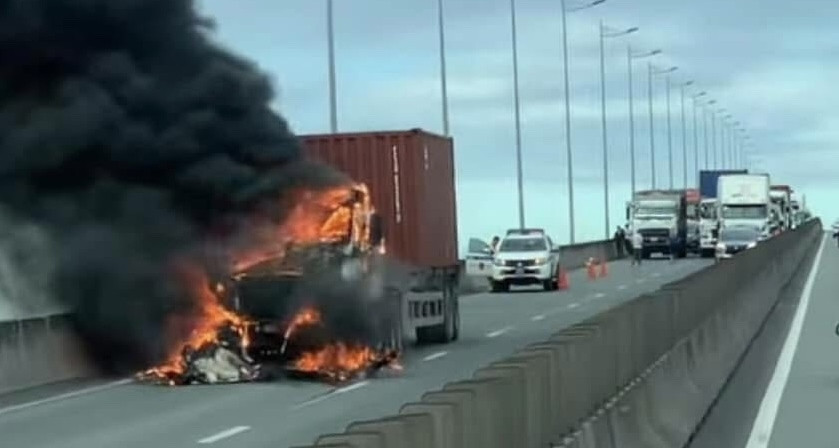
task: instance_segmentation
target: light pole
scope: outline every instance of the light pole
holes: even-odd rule
[[[627,45],[628,84],[629,124],[630,129],[629,136],[629,141],[631,164],[631,181],[632,197],[636,191],[636,168],[635,145],[634,122],[634,114],[633,81],[632,77],[633,67],[633,60],[636,59],[651,57],[661,53],[661,49],[657,49],[647,52],[637,53],[633,53],[631,45]]]
[[[666,95],[666,121],[667,127],[668,149],[669,180],[669,187],[672,191],[674,187],[673,158],[672,137],[671,112],[671,79],[669,75],[665,75]]]
[[[720,144],[719,148],[720,156],[720,165],[723,170],[727,168],[726,158],[725,131],[727,123],[724,116],[720,118],[720,135]]]
[[[448,103],[447,86],[447,76],[445,52],[445,38],[444,15],[443,0],[438,0],[438,23],[439,45],[440,68],[441,76],[442,119],[443,123],[443,134],[448,137],[450,135]]]
[[[730,130],[729,141],[729,158],[731,162],[732,168],[736,169],[738,164],[736,158],[736,146],[737,134],[739,129],[740,123],[739,121],[735,121],[732,125]]]
[[[329,93],[330,115],[330,128],[332,133],[337,133],[338,126],[337,121],[337,104],[336,81],[335,59],[334,36],[333,13],[333,0],[327,0],[327,26],[328,60],[328,81]]]
[[[695,181],[698,187],[699,182],[699,173],[700,169],[699,160],[698,132],[697,125],[697,115],[696,111],[697,107],[697,99],[706,95],[708,92],[703,91],[691,96],[692,102],[693,127],[694,153]]]
[[[608,161],[608,142],[607,135],[605,69],[605,39],[610,38],[614,38],[627,35],[638,31],[639,27],[634,27],[616,31],[612,30],[605,26],[601,19],[599,28],[601,93],[602,142],[603,156],[604,198],[605,226],[605,239],[610,239],[609,200]]]
[[[567,166],[567,176],[569,199],[569,223],[570,241],[573,245],[575,241],[574,193],[573,190],[573,168],[571,142],[570,107],[569,72],[566,16],[568,12],[574,12],[589,8],[605,2],[607,0],[595,0],[579,6],[568,8],[566,5],[566,0],[560,0],[561,6],[562,43],[563,53],[563,64],[565,103],[565,131]]]
[[[712,106],[716,104],[716,100],[711,99],[703,106],[704,138],[704,146],[705,166],[706,170],[711,168],[710,159],[709,147],[708,132],[708,122],[707,118],[708,114],[708,107]],[[713,131],[712,134],[713,137]]]
[[[683,162],[683,185],[686,190],[688,186],[688,173],[687,150],[686,118],[685,117],[685,88],[693,84],[693,81],[687,81],[680,84],[681,108],[681,123]]]
[[[653,107],[653,76],[658,75],[671,73],[678,69],[675,66],[665,70],[660,70],[654,67],[651,62],[648,62],[648,98],[649,112],[650,134],[650,146],[651,168],[652,173],[651,178],[652,189],[656,189],[655,145],[654,124]],[[669,100],[668,102],[668,109],[669,107]]]
[[[523,189],[522,151],[521,136],[520,103],[518,71],[517,44],[516,15],[515,0],[510,0],[511,16],[511,34],[514,93],[514,112],[515,128],[516,150],[516,166],[518,197],[518,203],[519,225],[521,229],[525,229],[525,215]]]

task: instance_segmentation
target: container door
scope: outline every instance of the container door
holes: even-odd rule
[[[470,238],[468,250],[465,262],[466,266],[466,274],[470,276],[491,277],[492,275],[493,252],[489,244],[477,238]]]

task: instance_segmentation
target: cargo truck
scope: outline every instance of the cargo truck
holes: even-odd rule
[[[698,189],[685,189],[686,203],[687,227],[687,243],[689,251],[695,253],[701,252],[701,237],[700,218],[701,198]]]
[[[784,231],[793,228],[793,222],[794,216],[792,208],[792,188],[788,185],[772,185],[770,188],[770,198],[772,203],[776,205],[779,214],[778,219],[778,224],[779,230]]]
[[[286,303],[305,282],[311,272],[326,271],[327,276],[315,277],[332,286],[333,294],[341,295],[341,290],[365,292],[366,302],[361,307],[374,331],[368,332],[373,339],[364,341],[368,346],[386,350],[402,350],[404,335],[414,333],[418,343],[445,343],[458,339],[460,326],[458,291],[459,268],[457,245],[453,145],[452,139],[415,129],[403,131],[309,135],[300,137],[305,158],[332,166],[348,175],[354,183],[347,187],[345,204],[350,228],[346,238],[287,250],[278,267],[274,260],[267,260],[237,274],[231,288],[235,293],[235,309],[253,322],[248,336],[250,356],[258,360],[283,355],[276,350],[295,308]]]
[[[721,176],[737,174],[747,174],[747,170],[700,170],[700,183],[699,187],[700,199],[699,213],[700,219],[699,225],[700,237],[700,252],[703,257],[713,257],[716,249],[719,227],[717,191],[718,181]]]
[[[770,198],[770,179],[768,174],[739,174],[722,176],[718,179],[720,228],[737,227],[751,227],[760,233],[761,237],[766,238],[771,235]]]
[[[627,219],[630,224],[631,233],[639,232],[642,236],[644,241],[643,258],[648,258],[656,252],[676,258],[684,258],[687,254],[687,216],[686,195],[684,190],[648,190],[646,191],[637,191],[627,207]]]

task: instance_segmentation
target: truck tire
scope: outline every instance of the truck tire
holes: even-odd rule
[[[503,281],[493,281],[495,280],[491,281],[491,291],[494,292],[508,292],[509,290],[509,284]]]
[[[444,298],[444,321],[437,325],[416,328],[416,336],[418,344],[441,344],[448,343],[459,337],[459,332],[460,322],[458,297],[453,283],[449,278],[443,288]]]

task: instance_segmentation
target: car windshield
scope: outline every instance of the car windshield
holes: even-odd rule
[[[499,252],[527,252],[544,251],[548,249],[544,238],[538,237],[536,238],[521,238],[505,239],[500,246]]]
[[[722,219],[765,219],[767,216],[767,207],[762,205],[755,206],[751,205],[749,206],[725,206],[722,210]]]
[[[760,238],[758,232],[752,229],[744,228],[731,228],[722,230],[720,237],[721,241],[756,241]]]

